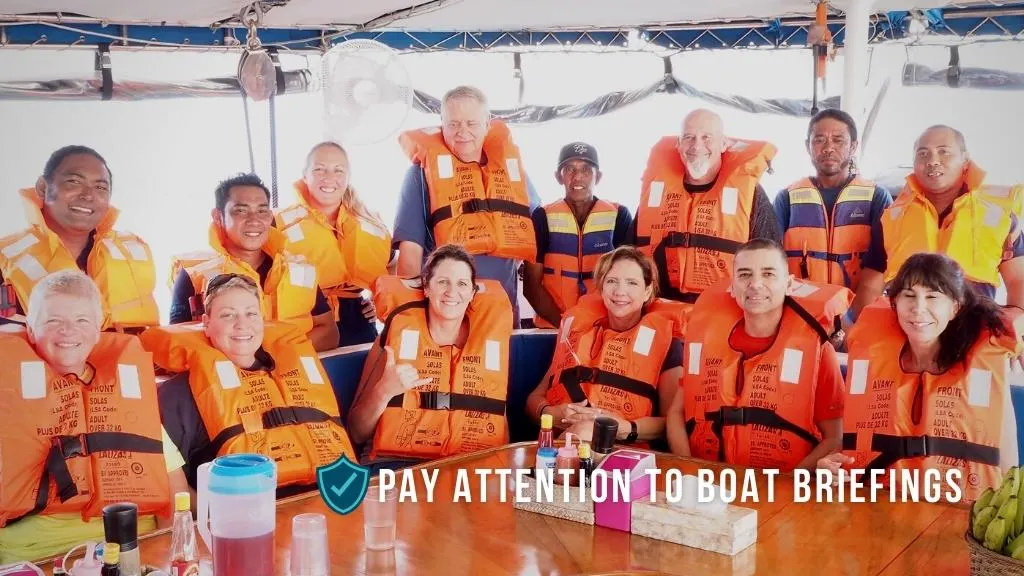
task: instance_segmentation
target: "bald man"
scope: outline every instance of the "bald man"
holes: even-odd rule
[[[760,238],[782,241],[773,206],[758,181],[776,154],[775,146],[766,142],[733,139],[725,137],[721,118],[710,110],[698,109],[687,115],[682,124],[681,135],[662,137],[651,151],[642,182],[641,200],[629,238],[656,262],[659,273],[659,294],[664,297],[692,304],[704,289],[729,275],[736,250],[751,239]]]
[[[892,205],[884,213],[879,223],[880,233],[873,233],[853,308],[855,314],[882,294],[885,284],[894,277],[906,259],[917,252],[942,252],[957,261],[972,285],[981,293],[994,298],[1001,277],[1007,289],[1007,305],[1024,307],[1024,242],[1019,221],[1024,188],[1020,185],[1009,187],[984,184],[985,172],[970,159],[963,134],[948,126],[938,125],[927,128],[915,142],[913,173],[907,177],[905,186]]]

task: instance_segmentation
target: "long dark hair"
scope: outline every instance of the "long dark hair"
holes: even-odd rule
[[[993,300],[979,293],[965,281],[962,268],[953,260],[945,255],[934,253],[919,253],[908,258],[888,286],[889,301],[894,311],[899,294],[916,286],[922,286],[942,293],[956,301],[959,307],[957,314],[949,323],[939,337],[939,352],[936,361],[940,369],[944,370],[964,360],[968,352],[976,344],[984,329],[996,336],[1002,336],[1009,333],[999,307]]]

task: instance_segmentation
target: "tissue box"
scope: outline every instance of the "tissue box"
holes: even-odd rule
[[[597,468],[593,481],[604,483],[603,490],[598,489],[597,494],[604,493],[606,497],[604,502],[594,502],[595,525],[631,532],[631,509],[632,503],[649,497],[651,477],[645,471],[656,467],[654,453],[631,450],[618,450],[608,455]],[[614,476],[616,470],[628,471],[630,490],[627,498],[616,498]],[[603,477],[596,475],[597,470],[603,470],[607,473]]]
[[[664,493],[658,492],[654,503],[647,499],[633,503],[631,517],[633,534],[727,555],[733,556],[754,544],[757,538],[757,510],[729,505],[719,514],[710,514],[701,510],[679,506],[668,502]]]
[[[595,521],[594,504],[590,498],[589,491],[576,486],[567,486],[556,483],[553,488],[552,495],[552,502],[538,502],[536,492],[537,480],[532,476],[526,476],[524,484],[526,485],[525,492],[531,502],[518,502],[513,493],[513,505],[515,509],[542,514],[589,525],[593,525]],[[565,502],[565,490],[568,490],[568,502]],[[582,490],[584,497],[584,502],[580,502]]]

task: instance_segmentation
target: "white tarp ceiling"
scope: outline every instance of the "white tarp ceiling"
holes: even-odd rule
[[[277,4],[265,15],[264,26],[285,28],[301,26],[334,27],[360,26],[409,8],[420,7],[382,26],[388,29],[482,31],[541,30],[638,27],[688,22],[711,22],[748,19],[760,19],[813,14],[815,2],[808,0],[444,0],[431,2],[427,0],[273,0],[267,4]],[[36,0],[0,0],[0,16],[58,12],[98,18],[113,23],[164,24],[178,26],[207,26],[233,17],[250,2],[246,0]],[[940,8],[946,6],[992,6],[992,1],[972,0],[953,2],[946,0],[877,0],[871,5],[874,12],[897,10]],[[834,0],[831,4],[834,9],[843,10],[854,0]]]

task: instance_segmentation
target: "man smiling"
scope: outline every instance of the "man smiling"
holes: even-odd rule
[[[0,240],[0,323],[16,322],[24,324],[24,309],[33,288],[46,274],[69,269],[80,269],[92,278],[102,294],[103,314],[102,329],[135,330],[159,323],[159,312],[152,294],[155,284],[155,271],[149,246],[136,235],[112,229],[120,212],[109,204],[112,193],[112,176],[104,158],[93,149],[83,146],[67,146],[52,153],[35,187],[20,191],[30,227]]]

